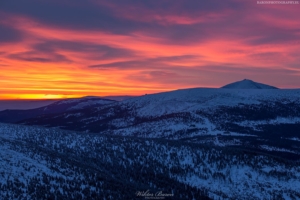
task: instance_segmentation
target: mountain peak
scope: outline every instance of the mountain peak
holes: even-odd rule
[[[246,79],[239,81],[228,84],[220,88],[231,89],[279,89],[273,86],[268,85],[261,83],[255,82],[251,80],[247,79]]]

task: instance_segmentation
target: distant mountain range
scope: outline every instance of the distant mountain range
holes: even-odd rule
[[[43,100],[45,99],[37,100],[39,99],[31,100],[26,100],[19,99],[15,100],[0,100],[0,111],[7,110],[25,110],[38,108],[46,106],[58,101],[66,100],[70,100],[68,99],[51,99]],[[105,97],[92,96],[82,97],[85,98],[93,98],[91,97],[106,99],[117,101],[122,101],[131,98],[136,97],[134,96],[124,95],[126,96],[103,96]]]
[[[12,109],[17,110],[15,109],[21,110],[32,109],[41,107],[49,105],[59,100],[0,100],[0,111],[6,110],[8,109]]]
[[[99,106],[116,102],[117,101],[96,97],[86,97],[82,98],[74,99],[69,99],[57,101],[49,105],[38,108],[25,110],[5,110],[0,112],[0,121],[3,122],[14,123],[23,120],[38,117],[57,114],[64,112],[72,111],[73,110],[84,109],[95,106]]]

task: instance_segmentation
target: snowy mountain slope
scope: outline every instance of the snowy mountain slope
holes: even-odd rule
[[[288,90],[250,89],[246,90],[220,89],[211,89],[195,88],[142,96],[103,106],[67,111],[59,114],[47,115],[22,121],[20,123],[31,125],[41,125],[51,127],[59,127],[63,129],[106,134],[152,138],[164,138],[176,140],[182,140],[195,143],[207,143],[216,146],[237,146],[261,152],[267,152],[292,159],[300,159],[299,149],[296,142],[287,138],[300,138],[300,90]],[[271,148],[263,148],[265,144]]]
[[[299,187],[300,173],[299,169],[300,155],[300,90],[250,89],[219,89],[195,88],[142,96],[121,101],[103,104],[88,98],[83,101],[73,100],[58,103],[54,106],[66,106],[64,111],[57,113],[51,113],[25,119],[17,122],[28,125],[40,125],[53,128],[44,128],[31,126],[0,124],[0,151],[8,152],[8,157],[2,153],[0,163],[5,171],[0,171],[1,189],[5,188],[6,193],[0,192],[0,199],[12,194],[17,194],[16,198],[25,195],[32,197],[48,198],[58,194],[61,199],[92,199],[95,195],[103,198],[124,199],[136,199],[136,191],[162,191],[174,194],[174,199],[204,199],[208,197],[215,199],[300,199]],[[13,166],[13,170],[8,172],[9,166]],[[21,186],[23,193],[18,190]]]
[[[158,116],[181,112],[192,112],[198,110],[203,110],[214,109],[220,106],[236,106],[240,104],[259,104],[265,101],[273,102],[277,101],[288,102],[288,101],[299,102],[300,96],[300,90],[258,90],[254,89],[244,90],[220,89],[206,89],[201,88],[197,89],[188,89],[137,97],[119,102],[116,107],[121,106],[121,109],[133,110],[135,115],[139,117],[145,117]],[[101,100],[91,99],[78,99],[73,100],[66,100],[61,102],[57,102],[48,106],[37,109],[23,111],[15,110],[8,110],[0,112],[0,121],[5,122],[15,122],[29,118],[32,118],[42,114],[59,113],[72,109],[72,107],[78,109],[86,104],[92,106],[93,101],[96,108],[98,103],[98,105],[112,103],[112,101]],[[81,106],[78,105],[80,100],[82,102]]]
[[[300,102],[300,90],[268,90],[260,89],[262,90],[251,89],[247,90],[239,89],[234,90],[230,89],[221,89],[199,88],[187,89],[174,91],[143,96],[123,101],[120,105],[135,108],[138,116],[154,116],[178,112],[187,112],[197,110],[203,110],[212,109],[221,106],[235,106],[241,104],[259,104],[265,101],[273,102],[278,101],[293,101]]]
[[[194,144],[181,141],[130,137],[125,137],[80,133],[49,128],[34,127],[6,124],[0,124],[0,153],[1,157],[0,164],[0,198],[12,197],[16,198],[44,199],[56,197],[63,199],[102,199],[107,198],[120,199],[137,199],[136,192],[149,190],[151,194],[160,191],[174,195],[171,199],[207,199],[205,196],[215,199],[300,199],[300,194],[299,190],[300,180],[299,162],[280,159],[268,154],[259,154],[248,151],[225,147],[214,147],[210,145]]]
[[[228,84],[220,88],[231,89],[278,89],[276,87],[264,84],[252,81],[253,80],[243,79],[245,80],[235,82],[233,83]]]
[[[219,89],[206,89],[201,88],[197,89],[188,89],[142,96],[134,98],[117,103],[109,105],[104,108],[96,108],[93,113],[89,113],[107,119],[109,118],[114,120],[119,118],[119,114],[127,112],[121,116],[124,116],[123,120],[129,121],[127,119],[135,120],[138,118],[158,118],[162,116],[166,116],[181,113],[188,113],[195,117],[208,118],[198,113],[204,112],[208,114],[219,110],[222,108],[226,108],[231,109],[235,107],[244,108],[250,110],[254,107],[258,110],[260,106],[271,107],[275,109],[279,106],[288,108],[296,105],[295,110],[300,102],[300,90],[263,90],[265,89],[257,90],[253,89],[245,90]],[[83,110],[79,110],[78,112],[83,112]],[[85,116],[86,119],[90,117]]]
[[[118,110],[123,110],[130,111],[130,116],[139,117],[156,117],[175,113],[216,110],[221,107],[227,107],[229,108],[237,106],[255,105],[270,104],[270,106],[275,105],[276,102],[280,102],[283,105],[287,105],[293,103],[300,103],[300,90],[259,90],[251,89],[247,90],[217,89],[209,89],[197,88],[195,89],[188,89],[142,96],[126,100],[110,106],[110,109],[106,109],[107,115],[115,115]],[[99,109],[97,110],[101,111],[103,110]],[[101,112],[97,113],[101,115]]]
[[[5,110],[0,112],[0,122],[9,122],[11,123],[30,118],[36,117],[41,115],[54,114],[55,114],[63,112],[70,110],[74,110],[86,108],[96,106],[94,107],[110,104],[115,102],[116,101],[95,97],[82,97],[84,98],[73,99],[69,99],[58,101],[55,102],[49,105],[38,108],[26,110]]]

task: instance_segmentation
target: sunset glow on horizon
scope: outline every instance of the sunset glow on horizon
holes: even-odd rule
[[[11,0],[0,2],[0,99],[47,99],[74,98],[86,96],[134,95],[150,94],[182,88],[203,87],[219,87],[245,78],[282,88],[300,88],[300,5],[262,5],[253,0],[245,1],[230,0],[226,1],[213,0],[207,1],[133,1],[98,1],[94,0],[84,1],[40,1],[36,0],[22,1]]]

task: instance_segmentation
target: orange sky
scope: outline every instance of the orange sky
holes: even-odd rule
[[[197,87],[219,87],[228,83],[246,78],[283,88],[300,88],[300,54],[300,13],[300,5],[259,5],[254,1],[234,1],[205,3],[199,4],[180,1],[169,2],[166,10],[164,4],[129,1],[125,4],[115,1],[88,1],[78,1],[71,3],[63,1],[43,2],[32,0],[25,3],[13,0],[10,2],[5,2],[0,5],[0,99],[37,99],[68,98],[92,95],[98,96],[117,95],[140,95],[184,88]]]

